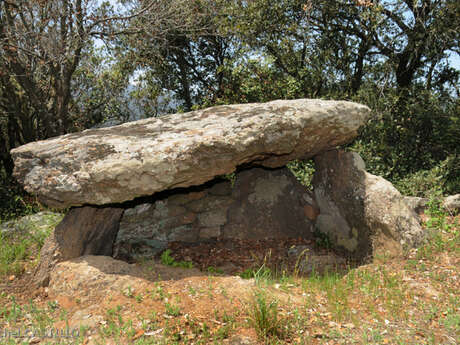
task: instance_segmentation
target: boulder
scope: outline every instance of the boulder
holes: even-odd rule
[[[60,213],[48,211],[44,211],[28,215],[15,219],[1,223],[0,224],[0,234],[4,236],[20,236],[38,238],[45,238],[55,227],[59,222],[63,219],[64,215]]]
[[[404,199],[410,208],[414,210],[417,213],[423,213],[428,209],[430,200],[429,198],[424,198],[409,196],[405,196]],[[441,206],[449,212],[455,214],[460,211],[460,194],[451,195],[446,197],[441,200],[442,201]]]
[[[427,209],[429,200],[428,198],[417,197],[411,196],[404,196],[404,199],[409,208],[413,210],[418,214],[422,213]]]
[[[95,298],[107,296],[108,293],[113,294],[121,292],[132,286],[144,283],[144,273],[140,267],[134,264],[129,264],[123,261],[117,260],[107,256],[101,256],[85,255],[80,257],[61,262],[55,265],[50,272],[50,279],[49,290],[52,295],[83,296]]]
[[[457,194],[449,196],[445,197],[442,204],[444,208],[448,210],[450,212],[455,214],[456,213],[460,211],[460,194]]]
[[[261,104],[249,104],[222,106],[196,111],[142,120],[108,128],[93,129],[32,143],[13,149],[11,153],[15,164],[14,175],[27,191],[38,196],[43,203],[56,208],[64,208],[88,204],[97,205],[118,203],[172,188],[200,185],[216,176],[233,172],[236,167],[251,163],[270,168],[283,166],[291,160],[310,158],[322,152],[350,142],[356,137],[358,130],[368,119],[370,112],[365,106],[349,102],[300,99],[302,100],[277,101]]]
[[[71,209],[60,223],[56,227],[53,232],[46,240],[41,250],[39,263],[34,274],[34,280],[37,285],[42,286],[46,286],[49,282],[49,275],[55,265],[60,262],[86,255],[104,255],[111,256],[114,241],[118,231],[120,219],[123,213],[123,209],[111,207],[80,207]]]
[[[404,249],[417,246],[423,241],[425,233],[418,222],[416,214],[406,203],[403,197],[392,184],[381,177],[373,175],[365,171],[365,164],[361,157],[355,152],[347,152],[340,150],[331,150],[315,157],[316,169],[313,181],[314,192],[320,211],[315,225],[318,231],[327,235],[332,244],[354,258],[361,260],[377,255],[398,256],[402,254]]]

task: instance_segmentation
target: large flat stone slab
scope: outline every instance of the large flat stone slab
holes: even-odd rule
[[[219,175],[233,172],[238,166],[250,163],[267,167],[279,167],[294,159],[310,158],[319,153],[350,142],[356,137],[358,130],[366,121],[370,113],[368,107],[350,102],[300,99],[302,100],[277,101],[261,104],[251,104],[220,106],[198,111],[142,120],[108,128],[87,130],[25,145],[11,151],[15,164],[14,175],[27,191],[38,196],[42,202],[57,208],[89,204],[98,205],[122,202],[168,189],[199,185]]]

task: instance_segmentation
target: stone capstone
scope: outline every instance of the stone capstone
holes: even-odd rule
[[[294,159],[307,159],[325,151],[350,142],[356,137],[359,128],[364,125],[370,114],[369,108],[352,102],[301,99],[285,101],[274,101],[262,104],[249,104],[222,106],[196,111],[137,121],[108,128],[93,129],[32,143],[13,149],[11,153],[15,164],[14,175],[29,193],[37,195],[42,202],[57,209],[89,204],[96,205],[119,203],[173,188],[200,185],[211,180],[216,176],[233,172],[238,166],[250,164],[273,168],[282,166]]]
[[[365,163],[357,153],[338,150],[332,150],[315,157],[316,170],[313,180],[313,187],[316,201],[320,210],[315,226],[318,231],[327,235],[334,247],[344,250],[347,254],[359,259],[365,259],[379,254],[384,255],[397,256],[401,254],[404,248],[410,248],[415,247],[423,241],[425,233],[418,222],[416,214],[406,203],[403,197],[392,184],[381,177],[373,175],[365,171]]]

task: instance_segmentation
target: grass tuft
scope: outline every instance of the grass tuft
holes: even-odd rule
[[[261,339],[271,338],[269,337],[282,338],[284,335],[284,329],[283,320],[280,318],[278,306],[278,301],[268,296],[266,292],[259,290],[254,293],[248,312],[249,317],[248,318],[249,323],[253,326],[256,332]]]

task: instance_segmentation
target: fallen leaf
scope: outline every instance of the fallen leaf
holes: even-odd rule
[[[138,330],[135,335],[134,335],[132,339],[135,340],[139,338],[143,335],[144,335],[145,331],[143,330]]]

